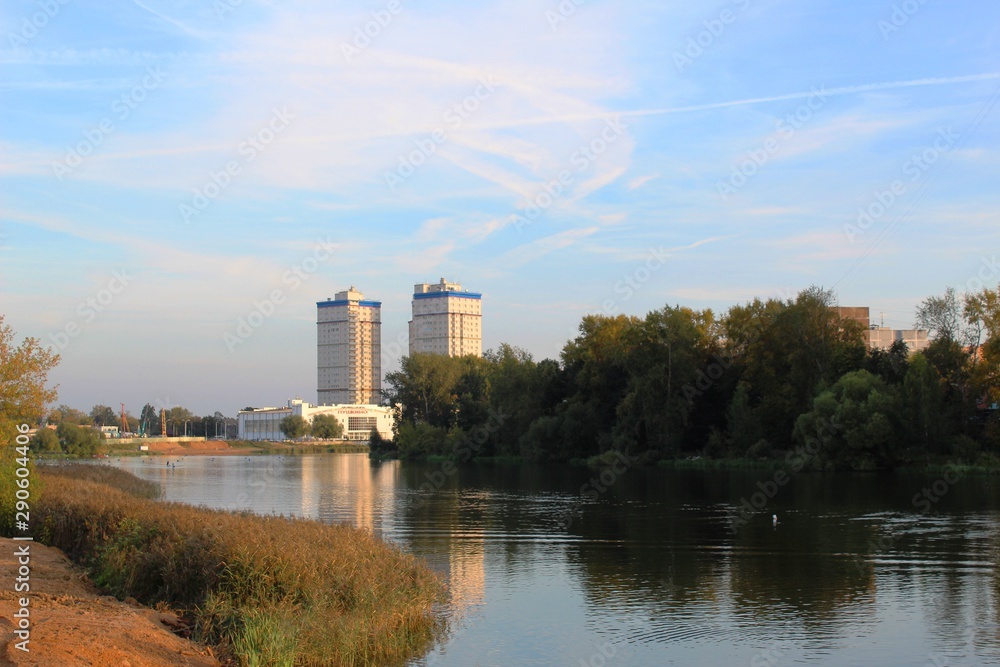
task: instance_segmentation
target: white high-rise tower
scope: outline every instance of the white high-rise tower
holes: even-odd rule
[[[415,284],[412,305],[412,319],[409,324],[409,354],[421,352],[453,356],[482,355],[482,294],[462,290],[461,284],[447,282],[443,277],[438,284]]]
[[[380,348],[381,302],[364,299],[364,295],[352,286],[349,290],[338,292],[333,300],[329,299],[317,303],[318,383],[318,404],[323,405],[356,404],[381,404],[381,352]]]

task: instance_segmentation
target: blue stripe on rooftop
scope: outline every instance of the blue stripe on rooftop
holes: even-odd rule
[[[317,302],[316,304],[318,308],[328,307],[343,306],[350,305],[351,301],[344,299],[339,300],[330,300]],[[380,308],[382,304],[380,301],[365,300],[361,300],[356,303],[363,307],[369,307]]]
[[[416,300],[423,299],[451,297],[458,298],[481,299],[483,294],[479,293],[450,291],[443,291],[441,292],[416,293],[412,296]]]

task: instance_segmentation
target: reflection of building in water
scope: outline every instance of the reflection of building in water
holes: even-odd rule
[[[375,528],[375,521],[374,512],[376,488],[372,479],[372,468],[367,456],[361,457],[342,457],[341,462],[342,475],[351,489],[354,500],[353,515],[354,526],[373,532]]]
[[[346,523],[379,534],[388,529],[383,525],[386,521],[392,522],[391,511],[387,513],[384,508],[391,508],[394,502],[399,468],[398,462],[390,462],[372,466],[366,454],[339,454],[332,456],[311,456],[301,457],[302,494],[301,505],[304,516],[325,522]]]
[[[453,536],[450,542],[449,560],[448,564],[449,586],[452,605],[457,612],[470,607],[483,604],[485,600],[485,544],[482,530],[465,532],[458,540]]]
[[[315,464],[316,460],[312,457],[299,457],[301,469],[301,516],[308,518],[315,518],[317,514],[317,509],[319,490],[319,485],[316,477]]]

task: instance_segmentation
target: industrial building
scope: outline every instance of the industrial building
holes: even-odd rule
[[[318,403],[322,405],[378,405],[382,400],[381,381],[381,301],[365,300],[363,294],[351,286],[348,290],[337,293],[333,299],[317,302],[317,313]]]
[[[927,330],[897,330],[887,327],[873,325],[870,320],[870,311],[868,307],[834,307],[834,311],[843,318],[857,321],[865,328],[864,338],[867,349],[888,349],[897,340],[905,341],[910,355],[911,354],[925,350],[930,343]]]
[[[451,356],[482,355],[482,294],[463,290],[461,284],[448,282],[443,277],[438,284],[415,284],[412,305],[412,318],[409,324],[409,353],[431,353]]]
[[[288,400],[286,407],[266,407],[238,412],[238,430],[240,439],[255,441],[280,441],[286,438],[280,428],[281,420],[289,416],[298,415],[311,425],[313,417],[320,414],[331,414],[344,426],[344,439],[367,442],[374,427],[383,438],[392,439],[394,418],[392,408],[378,405],[359,405],[355,404],[314,406],[299,399]]]

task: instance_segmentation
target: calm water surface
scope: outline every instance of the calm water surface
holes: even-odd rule
[[[493,465],[467,466],[448,476],[437,463],[371,463],[363,453],[293,457],[190,457],[179,459],[123,459],[115,465],[162,484],[166,499],[210,507],[301,516],[364,527],[420,556],[449,580],[451,632],[433,651],[410,664],[470,667],[474,665],[746,665],[927,666],[1000,665],[1000,490],[997,478],[968,477],[951,484],[929,475],[796,475],[771,498],[753,495],[772,475],[765,472],[631,470],[599,492],[590,481],[596,473],[583,469]],[[767,504],[736,529],[733,520],[743,498]],[[913,500],[927,487],[933,499]]]

